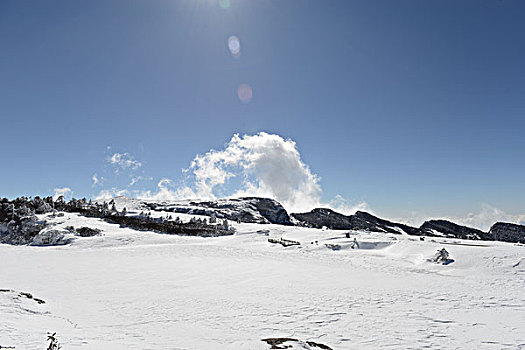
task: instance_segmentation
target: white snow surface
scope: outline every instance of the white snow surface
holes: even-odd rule
[[[63,349],[269,349],[263,338],[290,337],[299,341],[287,343],[295,349],[320,349],[305,342],[312,341],[338,349],[525,349],[525,247],[501,242],[482,242],[432,238],[420,241],[418,237],[380,233],[352,232],[349,239],[344,236],[346,232],[264,224],[233,224],[237,232],[232,236],[212,238],[188,237],[131,230],[93,218],[67,213],[63,217],[45,218],[56,224],[53,229],[62,230],[67,226],[100,228],[103,235],[76,239],[70,245],[47,247],[1,245],[0,300],[0,345],[26,349],[45,349],[47,332],[56,333]],[[441,247],[446,247],[455,263],[445,266],[427,261]],[[285,247],[269,243],[267,238],[282,238],[301,242],[300,246]],[[45,301],[43,305],[18,293],[27,292]],[[351,249],[355,236],[362,249]],[[328,249],[325,244],[338,244],[341,250]]]

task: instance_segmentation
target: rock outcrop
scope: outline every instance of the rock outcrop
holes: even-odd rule
[[[102,231],[99,229],[87,227],[82,227],[75,229],[76,236],[77,235],[81,237],[91,237],[95,236],[100,235]]]
[[[339,229],[343,230],[348,229],[352,229],[352,225],[350,219],[350,217],[336,212],[330,209],[324,208],[316,208],[311,211],[307,213],[292,213],[291,216],[298,221],[305,224],[310,227],[318,228],[327,227],[331,229]]]
[[[292,225],[290,218],[287,212],[281,204],[275,200],[267,198],[251,197],[244,197],[239,199],[242,201],[246,201],[250,206],[254,207],[257,212],[271,223],[273,224]]]
[[[516,224],[497,222],[490,228],[489,233],[492,239],[499,241],[509,242],[516,243],[525,243],[525,226]]]

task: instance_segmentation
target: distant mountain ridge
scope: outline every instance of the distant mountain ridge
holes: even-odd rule
[[[358,211],[353,215],[345,215],[326,208],[317,208],[307,213],[292,213],[291,216],[300,223],[304,223],[308,226],[319,228],[326,227],[333,229],[350,230],[362,230],[380,232],[386,232],[398,234],[403,233],[415,235],[420,234],[419,230],[410,226],[381,219],[368,213],[362,211]]]
[[[466,226],[462,226],[446,220],[430,220],[423,223],[419,228],[423,234],[430,236],[449,236],[457,238],[465,239],[478,240],[493,240],[491,235],[478,229],[472,228]]]
[[[158,202],[118,197],[113,202],[117,201],[122,208],[132,208],[135,213],[144,210],[211,216],[222,219],[249,223],[291,225],[342,230],[356,230],[420,236],[429,236],[476,240],[501,241],[515,243],[525,243],[525,225],[498,222],[493,225],[488,232],[466,226],[462,226],[446,220],[430,220],[423,223],[419,228],[379,218],[367,212],[359,211],[352,215],[345,215],[328,208],[315,208],[309,212],[289,214],[281,204],[274,199],[257,197],[247,197],[206,201],[172,201]],[[55,201],[52,197],[41,198],[37,197],[33,198],[21,197],[11,201],[6,198],[0,199],[0,242],[10,242],[16,244],[27,244],[46,227],[45,222],[39,221],[35,214],[47,213],[55,210],[69,212],[76,212],[87,207],[96,206],[108,207],[108,203],[100,204],[88,202],[85,198],[81,200],[73,199],[66,203],[62,197]]]
[[[352,215],[345,215],[326,208],[316,208],[311,211],[306,213],[292,213],[291,217],[296,220],[296,224],[319,228],[326,227],[331,229],[352,230],[362,230],[376,232],[385,232],[397,234],[404,234],[419,236],[429,236],[476,240],[494,240],[515,243],[525,243],[525,226],[516,224],[498,222],[492,226],[488,232],[473,228],[456,224],[447,220],[432,220],[426,221],[418,228],[403,224],[393,222],[379,218],[366,212],[358,211]]]

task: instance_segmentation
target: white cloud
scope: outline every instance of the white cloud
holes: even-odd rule
[[[173,185],[173,181],[167,178],[162,178],[157,185],[159,188],[163,188],[168,186],[172,186]]]
[[[92,186],[96,186],[100,181],[100,179],[98,178],[96,173],[92,175],[92,182],[93,182]]]
[[[497,222],[506,222],[510,223],[519,224],[525,220],[525,214],[516,215],[505,213],[504,211],[486,204],[483,204],[480,211],[477,213],[469,213],[466,217],[462,218],[460,217],[452,218],[450,220],[462,225],[478,228],[487,232],[493,224]]]
[[[373,213],[366,202],[362,202],[357,204],[350,204],[345,198],[338,194],[333,198],[333,199],[324,205],[324,206],[332,209],[342,214],[349,215],[353,214],[357,211],[367,211],[365,212]]]
[[[186,199],[196,199],[196,194],[192,189],[188,187],[175,188],[172,180],[164,178],[157,183],[158,191],[154,193],[150,191],[144,191],[137,196],[138,198],[142,199],[151,200],[166,201]]]
[[[70,188],[66,187],[62,188],[55,188],[54,191],[53,199],[55,200],[62,196],[66,197],[68,195],[72,194],[72,190]]]
[[[244,185],[231,196],[260,196],[274,198],[287,207],[296,210],[309,210],[321,203],[321,188],[318,176],[312,173],[308,166],[302,161],[294,140],[284,139],[278,135],[262,132],[255,135],[234,135],[223,151],[211,150],[204,155],[197,155],[186,171],[195,177],[195,190],[197,197],[205,199],[215,199],[218,191],[222,190],[229,180],[235,177],[241,177]]]
[[[190,186],[176,186],[171,179],[163,178],[158,182],[156,191],[140,191],[122,190],[114,188],[102,190],[95,199],[107,199],[122,195],[134,195],[139,198],[152,200],[213,199],[220,197],[256,196],[275,198],[290,212],[299,212],[308,211],[316,207],[327,207],[347,215],[352,214],[357,210],[372,212],[366,202],[352,204],[339,195],[327,202],[322,200],[322,190],[319,177],[303,162],[295,142],[277,135],[261,132],[254,135],[234,135],[222,150],[211,150],[203,155],[196,155],[187,169],[183,169],[183,173],[190,177]],[[525,215],[511,215],[488,205],[483,205],[477,214],[472,213],[465,217],[442,217],[459,224],[486,230],[497,221],[525,224]],[[107,160],[118,169],[136,169],[143,166],[128,153],[115,153]],[[406,217],[391,220],[406,223],[413,226],[419,226],[430,217],[423,213],[411,212]],[[152,180],[152,177],[132,176],[128,189],[141,180]],[[93,174],[93,185],[100,183],[102,179]]]
[[[175,186],[172,180],[166,178],[159,180],[156,190],[132,191],[139,198],[157,200],[198,199],[205,200],[228,197],[255,196],[274,198],[281,203],[290,212],[308,211],[316,207],[328,207],[349,215],[357,210],[368,210],[367,203],[362,203],[352,206],[340,196],[329,202],[323,202],[320,179],[302,160],[295,142],[275,134],[261,132],[254,135],[234,135],[222,150],[212,150],[202,155],[196,155],[188,168],[182,170],[189,185]],[[142,164],[134,159],[129,153],[115,153],[107,160],[116,167],[116,171],[140,167]],[[141,177],[131,177],[128,188],[134,185]],[[104,195],[113,193],[117,190],[113,189],[104,193]]]
[[[203,199],[214,199],[227,196],[233,197],[248,196],[256,196],[273,198],[282,203],[289,211],[306,211],[320,206],[329,207],[349,213],[368,208],[365,202],[353,207],[341,201],[341,196],[336,202],[324,203],[321,198],[322,190],[319,183],[320,179],[302,160],[295,142],[289,139],[285,139],[278,135],[262,132],[255,135],[233,136],[223,150],[211,150],[203,155],[197,155],[191,163],[189,168],[182,170],[186,175],[190,175],[193,179],[193,185],[176,188],[171,180],[163,179],[158,184],[158,191],[154,193],[147,191],[140,194],[142,198],[151,199],[168,200],[194,198]],[[231,180],[235,179],[240,183],[239,187],[231,189]]]
[[[128,186],[129,187],[133,186],[138,182],[144,180],[153,180],[153,178],[151,177],[135,176],[137,177],[132,177],[130,182]]]
[[[518,224],[523,224],[525,221],[525,214],[509,214],[500,209],[491,206],[487,204],[482,204],[479,211],[470,213],[465,216],[431,216],[418,212],[409,213],[406,217],[394,219],[393,220],[398,222],[402,222],[412,226],[419,227],[423,222],[434,219],[442,219],[450,221],[460,225],[466,226],[479,229],[483,231],[488,231],[493,224],[497,222],[504,222]]]
[[[128,153],[115,153],[109,157],[108,160],[109,163],[114,166],[117,172],[122,169],[122,170],[129,169],[135,170],[141,167],[142,163],[134,159],[132,155]]]
[[[110,188],[112,189],[107,189],[100,191],[100,192],[95,198],[95,200],[99,201],[100,200],[107,200],[115,197],[122,196],[129,196],[129,192],[125,189],[123,190],[115,188]]]

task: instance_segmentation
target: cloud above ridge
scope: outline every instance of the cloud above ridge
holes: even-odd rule
[[[64,188],[55,188],[54,191],[53,199],[56,200],[61,196],[63,196],[65,197],[72,194],[73,193],[71,189],[67,187],[62,187]]]
[[[233,193],[232,197],[245,196],[254,196],[271,197],[289,207],[307,210],[321,202],[322,189],[319,183],[320,178],[311,172],[310,168],[302,161],[295,142],[290,139],[285,139],[278,135],[262,132],[255,135],[248,135],[240,136],[236,133],[223,150],[211,150],[203,155],[197,155],[185,171],[193,175],[195,180],[195,195],[200,198],[216,198],[218,191],[232,179],[241,177],[242,186]]]
[[[391,218],[391,220],[404,223],[418,228],[424,221],[435,219],[441,219],[448,220],[457,224],[479,229],[483,231],[488,231],[492,225],[498,222],[504,222],[525,225],[525,213],[519,214],[511,214],[488,204],[483,204],[475,211],[471,212],[464,216],[451,215],[437,216],[419,212],[411,212],[407,216],[399,218]]]
[[[525,224],[525,214],[517,215],[509,214],[497,208],[491,206],[487,204],[483,204],[480,211],[477,213],[470,213],[464,218],[451,218],[451,220],[459,224],[472,227],[478,228],[487,232],[493,224],[499,221],[512,223],[519,224]]]
[[[185,200],[189,199],[205,200],[229,197],[254,196],[268,197],[276,199],[290,212],[299,212],[308,211],[316,207],[327,207],[344,214],[352,214],[357,210],[367,211],[382,217],[381,213],[374,213],[365,202],[355,204],[338,195],[330,200],[323,200],[320,179],[302,160],[296,144],[293,140],[284,138],[279,135],[261,132],[254,135],[242,135],[236,134],[219,150],[212,149],[204,154],[195,156],[188,168],[182,170],[184,178],[176,181],[166,177],[153,181],[153,177],[145,175],[143,163],[136,161],[134,156],[129,153],[114,153],[106,159],[113,169],[120,170],[114,173],[113,177],[121,182],[106,186],[95,198],[100,200],[122,195],[156,201]],[[449,216],[439,217],[463,225],[486,230],[497,221],[525,224],[525,213],[521,215],[510,214],[484,203],[480,209],[465,216]],[[388,219],[419,227],[424,221],[436,217],[420,212],[412,212],[405,217]],[[92,179],[94,185],[105,183],[111,180],[94,174]],[[141,175],[137,175],[137,168]]]
[[[110,164],[114,166],[117,173],[122,170],[130,169],[135,170],[141,167],[142,163],[136,160],[131,154],[127,153],[113,153],[107,160]]]
[[[158,182],[156,192],[144,191],[136,196],[140,198],[159,200],[194,199],[207,200],[226,197],[257,196],[273,198],[283,204],[289,211],[307,211],[319,206],[330,207],[348,213],[360,209],[367,209],[366,203],[362,203],[355,207],[350,206],[340,195],[328,203],[322,202],[322,189],[320,183],[320,177],[314,173],[302,160],[296,144],[293,140],[284,138],[278,135],[261,132],[254,135],[243,135],[235,134],[222,150],[211,150],[204,154],[195,156],[187,169],[182,169],[186,179],[186,184],[178,187],[169,179],[163,179]]]

